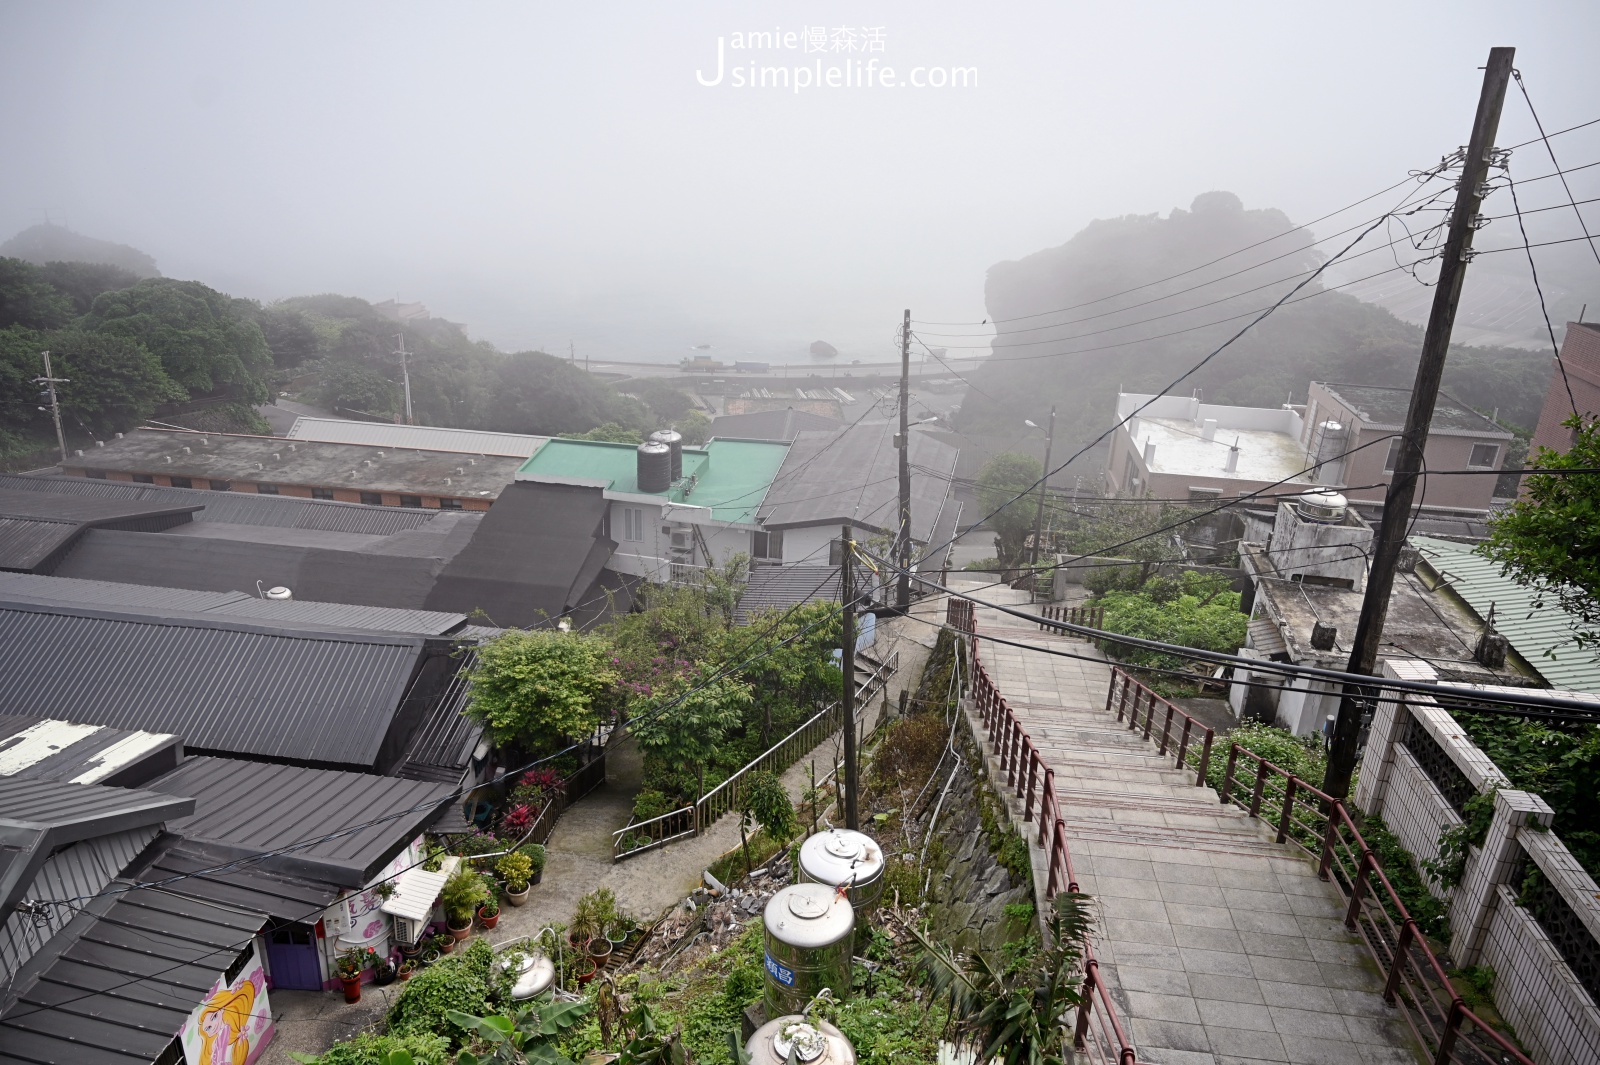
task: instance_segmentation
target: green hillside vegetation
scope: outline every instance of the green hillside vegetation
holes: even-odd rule
[[[1085,444],[1112,423],[1116,391],[1155,392],[1207,354],[1274,301],[1323,258],[1280,210],[1246,210],[1234,194],[1215,191],[1198,197],[1188,210],[1094,221],[1061,246],[990,268],[985,291],[990,320],[1000,322],[994,362],[975,375],[961,413],[963,431],[1011,432],[1023,414],[1059,407],[1057,448]],[[1310,380],[1403,386],[1411,384],[1423,331],[1379,307],[1332,290],[1280,309],[1173,391],[1184,396],[1199,388],[1206,402],[1274,407],[1291,398],[1304,403]],[[1551,367],[1549,352],[1456,346],[1449,353],[1443,387],[1457,398],[1518,428],[1536,425]],[[1196,267],[1248,245],[1275,237],[1271,242],[1174,280],[1110,299],[1113,294]],[[1394,264],[1386,250],[1352,263],[1363,276]],[[1177,331],[1226,318],[1233,319],[1201,330]],[[1344,245],[1338,238],[1322,246],[1330,254]],[[1157,319],[1127,330],[1115,326]],[[1296,299],[1315,291],[1316,282],[1301,291]]]
[[[402,327],[362,299],[334,294],[295,297],[267,305],[227,295],[196,281],[147,276],[111,262],[0,260],[0,462],[28,465],[49,461],[55,432],[31,379],[43,374],[41,351],[51,350],[61,389],[64,428],[71,445],[135,427],[153,416],[206,431],[268,432],[253,408],[285,390],[320,406],[389,419],[405,409],[397,344]],[[688,395],[667,382],[630,382],[636,395],[625,395],[568,361],[539,352],[503,353],[447,320],[408,321],[404,326],[414,419],[421,424],[538,434],[594,435],[598,439],[636,440],[651,430],[671,423],[703,438],[704,421]]]

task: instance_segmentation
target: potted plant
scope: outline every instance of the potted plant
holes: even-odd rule
[[[424,934],[414,943],[398,943],[397,948],[403,961],[409,959],[416,959],[423,953],[427,938]]]
[[[591,892],[580,896],[575,906],[574,915],[568,931],[569,942],[577,951],[586,952],[589,943],[601,930],[599,907],[595,892]]]
[[[492,897],[478,907],[477,913],[478,919],[486,930],[492,930],[497,926],[499,915],[499,906],[497,901]]]
[[[337,975],[343,988],[344,998],[347,1003],[355,1003],[359,1001],[361,993],[360,989],[362,974],[376,956],[376,952],[371,948],[351,948],[344,951],[339,955],[336,963]]]
[[[528,857],[532,865],[532,871],[529,883],[536,885],[541,882],[547,859],[546,848],[540,844],[527,844],[518,851]]]
[[[442,955],[441,950],[436,946],[430,944],[423,952],[420,959],[422,965],[430,965],[439,960]]]
[[[373,967],[374,978],[373,983],[377,986],[386,986],[396,980],[396,967],[386,958],[377,957],[374,962]]]
[[[447,929],[458,942],[470,938],[474,912],[486,899],[487,893],[481,877],[464,865],[450,876],[440,891],[440,904],[446,918]]]
[[[593,980],[598,970],[597,962],[590,958],[582,958],[574,963],[573,972],[575,978],[580,985],[585,985]]]
[[[599,965],[603,965],[612,952],[612,946],[609,940],[603,935],[597,935],[589,940],[587,947],[588,956]]]
[[[531,889],[532,863],[527,854],[519,852],[513,852],[504,856],[497,862],[496,871],[505,883],[507,901],[513,906],[519,907],[526,904]]]
[[[432,949],[442,956],[452,953],[455,947],[456,939],[451,933],[440,933],[432,937]]]
[[[418,958],[403,958],[397,968],[397,972],[399,979],[403,982],[409,980],[416,972],[420,966]]]

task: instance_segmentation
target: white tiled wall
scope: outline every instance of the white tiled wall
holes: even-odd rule
[[[1600,1060],[1600,1013],[1531,914],[1515,904],[1516,894],[1509,886],[1499,885],[1481,963],[1493,967],[1497,977],[1493,996],[1497,1008],[1515,1030],[1520,1041],[1541,1065],[1593,1065]]]

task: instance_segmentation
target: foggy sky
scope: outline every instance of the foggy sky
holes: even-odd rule
[[[708,341],[716,354],[799,358],[810,339],[830,339],[850,358],[889,357],[902,307],[924,320],[980,320],[986,268],[1061,243],[1094,217],[1169,211],[1214,188],[1303,221],[1381,188],[1465,142],[1489,46],[1511,44],[1549,130],[1600,116],[1600,4],[1340,4],[769,4],[33,3],[0,4],[0,239],[48,217],[153,254],[163,272],[264,301],[320,291],[417,301],[504,349],[577,347],[580,356],[667,359]],[[718,36],[819,26],[883,27],[882,52],[732,51],[724,62],[813,68],[874,59],[903,79],[916,66],[977,68],[977,87],[815,87],[802,90],[699,85],[715,73]],[[1500,143],[1533,135],[1527,112],[1513,91]],[[1568,163],[1600,159],[1600,137],[1574,138]]]

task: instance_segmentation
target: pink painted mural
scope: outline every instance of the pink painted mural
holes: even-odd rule
[[[272,1038],[273,1026],[267,992],[266,976],[259,954],[254,952],[243,970],[230,984],[218,979],[207,997],[191,1015],[182,1033],[182,1042],[187,1065],[252,1065]]]

